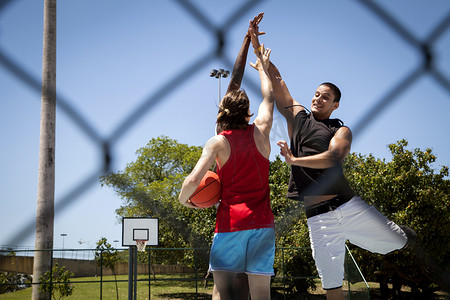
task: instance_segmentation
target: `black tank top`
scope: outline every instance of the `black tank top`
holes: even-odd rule
[[[305,196],[326,195],[338,195],[351,197],[355,194],[350,187],[343,173],[342,165],[339,164],[331,168],[323,169],[315,169],[296,166],[291,166],[291,172],[287,196],[290,198],[296,198],[301,199]],[[308,114],[303,110],[296,115],[293,131],[293,135],[291,138],[291,150],[294,156],[301,157],[322,153],[328,149],[330,141],[333,137],[339,128],[343,127],[343,122],[338,119],[316,120],[311,112]]]

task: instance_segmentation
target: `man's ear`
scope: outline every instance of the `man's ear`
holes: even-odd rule
[[[334,102],[334,106],[333,110],[336,110],[339,106],[340,102]]]

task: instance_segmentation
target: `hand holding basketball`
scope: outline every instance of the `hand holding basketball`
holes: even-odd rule
[[[221,198],[222,186],[218,175],[213,172],[208,170],[202,179],[197,189],[189,198],[190,202],[198,207],[205,208],[211,207],[218,203]]]

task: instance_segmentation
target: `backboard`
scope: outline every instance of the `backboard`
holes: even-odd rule
[[[148,240],[147,245],[152,246],[158,246],[158,219],[154,218],[124,217],[122,220],[122,246],[136,246],[136,240]]]

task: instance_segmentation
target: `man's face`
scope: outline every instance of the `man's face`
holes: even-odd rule
[[[335,95],[331,89],[324,85],[320,85],[317,89],[312,100],[311,106],[311,110],[315,118],[321,120],[329,118],[333,111],[339,107],[339,102],[334,102]]]

